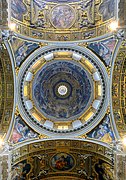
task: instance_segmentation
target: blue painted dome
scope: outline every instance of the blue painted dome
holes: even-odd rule
[[[88,107],[88,105],[92,96],[92,82],[91,77],[87,71],[78,63],[69,61],[54,61],[48,63],[41,68],[37,73],[34,79],[32,88],[33,90],[33,99],[37,107],[43,115],[50,119],[59,120],[65,120],[74,119],[80,116]]]

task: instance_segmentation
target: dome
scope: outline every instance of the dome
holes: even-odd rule
[[[60,61],[56,61],[49,63],[48,63],[41,68],[37,73],[34,78],[32,90],[33,94],[33,99],[36,105],[43,114],[50,119],[59,120],[64,119],[62,120],[74,119],[78,117],[89,107],[89,103],[91,100],[91,94],[93,94],[93,89],[91,84],[93,83],[89,74],[86,70],[77,63],[69,61],[62,61],[58,60]]]
[[[34,59],[30,58],[27,61],[27,65],[23,64],[23,65],[19,74],[19,88],[22,89],[20,95],[19,100],[20,104],[19,105],[22,110],[22,116],[26,115],[25,116],[26,122],[31,126],[37,125],[36,131],[43,131],[47,133],[51,133],[55,136],[58,132],[63,133],[67,132],[69,134],[76,131],[78,134],[82,130],[86,132],[88,128],[92,129],[95,124],[99,122],[101,116],[103,116],[106,108],[107,102],[107,98],[103,98],[108,94],[106,94],[107,86],[106,75],[104,67],[96,57],[90,56],[90,51],[84,48],[76,49],[74,47],[68,48],[64,46],[64,48],[60,47],[54,47],[54,48],[50,46],[50,49],[46,50],[42,50],[36,51],[34,55]],[[22,76],[22,72],[26,76]]]

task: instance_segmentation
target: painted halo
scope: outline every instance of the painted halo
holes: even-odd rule
[[[46,49],[39,50],[39,52],[34,55],[34,60],[31,56],[21,69],[19,73],[19,87],[21,91],[19,98],[19,104],[20,112],[29,125],[32,126],[40,133],[43,131],[48,134],[49,133],[67,133],[77,132],[81,133],[93,128],[97,124],[98,124],[106,112],[108,100],[107,96],[108,92],[107,81],[107,73],[103,65],[100,64],[99,60],[95,57],[90,57],[90,51],[83,49],[83,51],[72,48],[66,48],[68,47],[61,48],[57,47],[55,48]],[[86,54],[83,52],[86,51]]]

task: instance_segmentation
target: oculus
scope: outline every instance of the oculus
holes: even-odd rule
[[[68,91],[66,86],[62,85],[60,85],[58,89],[58,93],[63,96],[67,94],[67,90]]]

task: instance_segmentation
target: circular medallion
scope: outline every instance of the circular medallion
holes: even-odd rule
[[[75,14],[74,10],[71,6],[67,5],[59,5],[55,6],[52,10],[51,15],[51,22],[54,27],[60,29],[67,29],[69,28],[74,24],[75,20]]]
[[[55,155],[54,155],[51,160],[51,166],[54,170],[59,171],[66,171],[70,170],[74,167],[75,163],[73,158],[70,154],[64,153],[59,153]]]
[[[65,120],[67,120],[71,118],[74,119],[80,116],[85,110],[88,106],[91,96],[92,92],[93,92],[89,73],[82,67],[77,63],[68,61],[57,61],[46,64],[37,73],[33,82],[33,99],[37,107],[41,112],[43,114],[47,117],[51,119],[59,120],[63,118]]]

